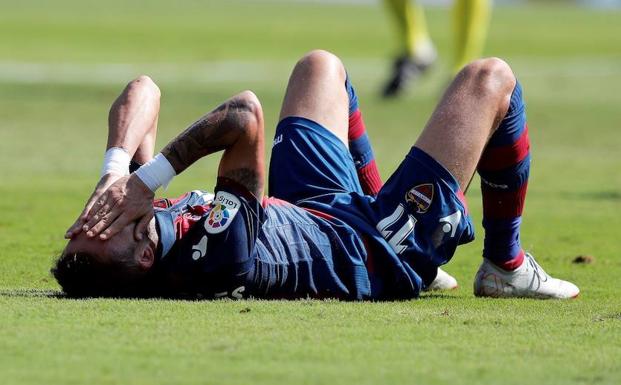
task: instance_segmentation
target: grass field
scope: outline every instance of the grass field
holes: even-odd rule
[[[52,262],[64,245],[63,232],[79,212],[97,177],[104,148],[107,109],[122,85],[140,73],[148,73],[160,84],[163,94],[158,143],[162,145],[186,125],[226,97],[245,88],[253,88],[264,104],[268,134],[271,138],[288,73],[301,53],[321,46],[342,56],[358,89],[382,174],[387,178],[414,141],[448,79],[447,66],[451,41],[448,10],[429,9],[428,20],[444,61],[405,98],[388,104],[376,97],[392,51],[392,32],[379,5],[348,6],[275,1],[53,1],[0,1],[0,261],[0,384],[400,384],[621,384],[621,231],[621,11],[593,11],[562,4],[496,8],[486,53],[508,59],[525,87],[534,158],[522,240],[549,272],[575,282],[583,291],[577,300],[565,302],[475,299],[470,284],[480,261],[482,230],[476,242],[461,248],[446,269],[460,280],[461,289],[445,294],[425,295],[419,300],[391,303],[341,303],[333,301],[259,301],[69,300],[57,297],[58,287],[48,273]],[[217,158],[209,158],[176,179],[167,192],[172,196],[194,188],[213,188]],[[468,196],[476,223],[482,218],[477,180]],[[570,262],[578,254],[594,255],[594,263],[578,265]]]

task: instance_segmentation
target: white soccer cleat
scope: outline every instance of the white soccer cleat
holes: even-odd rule
[[[436,277],[428,287],[426,290],[429,291],[445,290],[449,290],[456,289],[458,286],[456,279],[438,267]]]
[[[545,299],[567,299],[577,297],[580,291],[578,287],[570,282],[554,278],[550,276],[540,267],[531,254],[526,253],[522,265],[513,271],[508,271],[501,269],[485,258],[476,275],[474,283],[474,292],[475,296],[486,297],[521,297]]]

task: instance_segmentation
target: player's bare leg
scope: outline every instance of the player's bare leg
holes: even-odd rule
[[[322,50],[314,50],[305,55],[296,65],[290,78],[281,113],[281,121],[287,117],[302,117],[318,123],[325,129],[336,135],[348,148],[353,160],[359,182],[363,192],[367,195],[375,196],[383,184],[381,179],[356,92],[343,64],[337,56]]]
[[[528,176],[528,165],[530,161],[527,130],[524,120],[518,139],[511,141],[510,125],[515,123],[515,117],[523,113],[521,91],[509,66],[499,59],[484,59],[472,63],[463,69],[449,87],[415,145],[431,156],[453,174],[465,192],[477,167],[483,176],[484,226],[486,230],[485,257],[475,281],[475,294],[480,296],[558,298],[576,297],[579,291],[576,286],[568,282],[553,278],[545,273],[530,254],[524,252],[519,245],[519,229]],[[493,151],[485,150],[491,137],[494,144]],[[504,146],[498,146],[499,138],[507,141]],[[502,255],[505,250],[510,255]]]
[[[457,180],[465,192],[473,176],[486,143],[497,127],[508,108],[512,90],[515,85],[515,77],[507,64],[499,59],[483,59],[472,63],[462,70],[448,88],[414,146],[424,151],[445,167]]]
[[[290,78],[280,116],[280,120],[290,116],[303,117],[317,122],[336,135],[344,144],[349,146],[356,165],[361,185],[365,193],[371,195],[376,195],[382,185],[374,158],[368,142],[363,121],[358,106],[358,101],[352,86],[347,80],[347,74],[343,64],[339,58],[326,51],[316,50],[308,53],[297,63]],[[439,270],[438,276],[430,288],[434,290],[449,290],[458,287],[457,281],[444,271]],[[367,153],[362,156],[358,157],[356,153],[359,148],[361,153]],[[358,158],[366,161],[364,165],[358,164]]]
[[[305,55],[296,65],[290,77],[280,114],[280,120],[290,116],[302,117],[315,121],[336,135],[344,144],[348,147],[348,96],[344,86],[347,75],[344,66],[338,57],[326,51],[316,50]]]

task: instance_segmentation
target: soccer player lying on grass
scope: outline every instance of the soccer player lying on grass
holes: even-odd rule
[[[473,283],[476,296],[504,297],[573,298],[580,292],[574,284],[550,277],[520,245],[519,232],[530,163],[529,144],[521,88],[508,65],[499,59],[479,60],[465,67],[452,82],[413,148],[383,187],[380,181],[354,92],[340,59],[324,51],[312,51],[297,63],[289,81],[273,145],[269,179],[270,198],[264,196],[263,116],[257,96],[248,91],[236,95],[186,129],[155,157],[130,175],[120,177],[119,168],[104,177],[75,224],[68,231],[69,243],[52,271],[68,295],[187,295],[211,298],[251,296],[269,298],[332,297],[347,299],[388,299],[413,298],[431,285],[438,273],[438,266],[449,261],[458,245],[473,240],[473,229],[463,194],[477,169],[482,178],[485,236],[483,261]],[[153,209],[154,192],[199,159],[223,149],[214,197],[195,191],[176,201],[160,200]],[[136,104],[124,105],[127,131],[140,124],[153,130],[157,119],[157,88],[146,79],[138,79],[152,89],[150,97],[136,98]],[[154,134],[147,129],[144,141],[126,132],[114,134],[107,147],[122,147],[127,152],[120,164],[146,161],[144,153],[153,146]],[[133,82],[120,99],[132,93]]]

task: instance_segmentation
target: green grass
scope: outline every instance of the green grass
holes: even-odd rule
[[[388,104],[376,97],[392,51],[392,32],[380,7],[229,1],[45,2],[1,0],[0,5],[0,257],[0,384],[281,384],[285,383],[330,384],[414,383],[429,384],[617,384],[621,382],[621,302],[619,298],[621,205],[621,114],[621,12],[600,12],[561,5],[495,9],[486,53],[508,59],[525,87],[534,158],[522,240],[549,272],[578,283],[583,293],[576,301],[484,300],[472,296],[471,282],[480,261],[481,229],[476,242],[461,248],[446,269],[457,277],[462,288],[442,295],[424,295],[420,300],[390,303],[342,303],[330,301],[248,301],[68,300],[56,297],[57,286],[47,271],[64,244],[62,233],[78,213],[96,179],[102,155],[108,106],[125,82],[142,72],[151,74],[162,87],[163,97],[158,144],[162,145],[179,130],[226,97],[244,88],[254,89],[264,104],[268,133],[271,137],[288,72],[302,52],[322,46],[342,56],[356,82],[383,176],[389,175],[414,141],[448,77],[446,59],[405,98]],[[212,189],[217,158],[205,160],[175,180],[168,192],[172,196],[197,187]],[[449,16],[445,9],[429,9],[428,20],[443,59],[449,58],[451,42]],[[477,224],[482,216],[477,180],[469,193],[470,208]],[[593,254],[595,262],[586,266],[570,263],[577,254]]]

